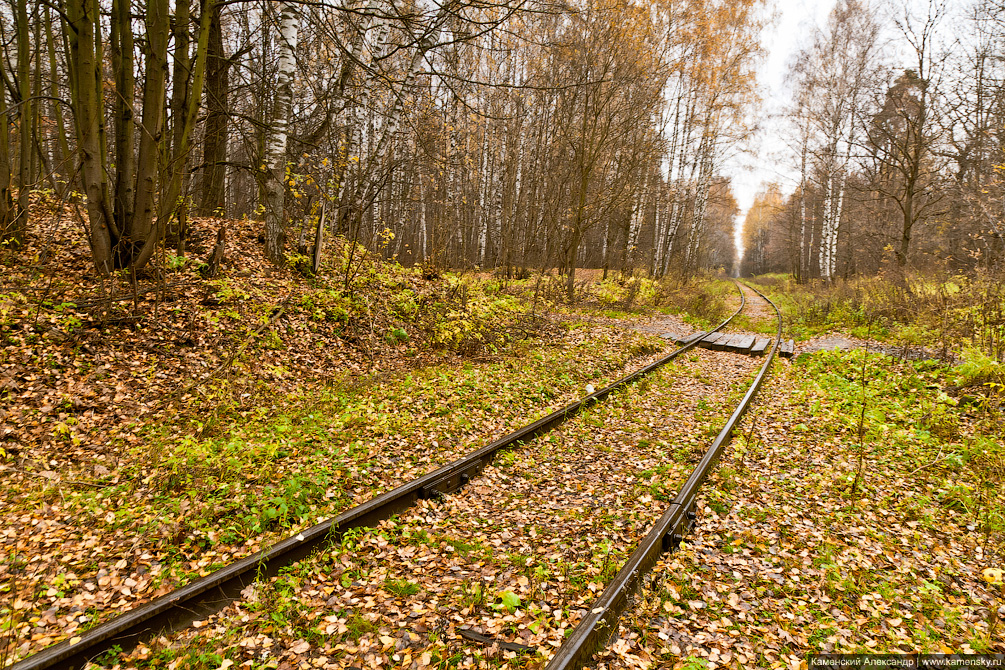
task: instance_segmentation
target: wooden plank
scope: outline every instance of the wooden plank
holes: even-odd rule
[[[757,338],[750,351],[751,355],[762,355],[766,354],[768,348],[771,344],[772,340],[769,338]]]
[[[701,338],[705,335],[704,331],[699,331],[685,338],[681,343],[684,344],[688,344],[697,339]]]
[[[738,335],[732,346],[739,353],[748,354],[750,351],[755,341],[755,337],[751,335]]]
[[[717,346],[719,342],[723,339],[724,335],[723,333],[712,333],[701,341],[701,347],[713,350],[717,350]]]
[[[792,358],[794,351],[794,340],[790,339],[784,342],[783,342],[780,348],[780,355],[785,358]]]
[[[723,335],[720,333],[711,333],[703,339],[700,346],[707,348],[713,348],[713,346]]]
[[[720,351],[728,351],[737,335],[731,334],[726,334],[724,338],[720,340],[715,343],[715,348]]]

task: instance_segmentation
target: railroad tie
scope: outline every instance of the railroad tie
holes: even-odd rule
[[[771,343],[771,338],[757,338],[750,351],[750,354],[758,356],[764,355]]]
[[[734,334],[725,335],[724,338],[716,342],[713,348],[720,351],[726,351],[730,350],[737,336]]]
[[[791,358],[794,353],[794,340],[790,339],[781,344],[779,352],[782,357],[787,358]]]
[[[756,356],[762,356],[766,354],[772,345],[772,338],[754,335],[723,333],[714,332],[706,334],[700,331],[689,335],[680,337],[670,336],[679,344],[688,344],[699,338],[698,346],[715,351],[727,351]],[[790,339],[780,344],[779,354],[784,357],[791,358],[794,351],[794,341]]]
[[[755,342],[755,337],[750,335],[738,335],[734,340],[732,347],[737,353],[749,354]]]

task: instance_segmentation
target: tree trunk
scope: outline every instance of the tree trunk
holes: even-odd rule
[[[129,230],[134,212],[136,167],[134,105],[135,101],[134,46],[130,0],[113,0],[111,23],[111,55],[112,67],[115,74],[115,94],[113,98],[113,123],[115,138],[114,162],[115,170],[113,215],[116,227],[123,231]]]
[[[914,221],[914,193],[913,185],[908,187],[902,205],[902,233],[898,248],[896,252],[896,260],[899,267],[904,268],[907,263],[907,259],[911,237],[911,233]]]
[[[175,0],[175,19],[172,25],[172,31],[175,41],[174,60],[172,74],[171,116],[172,122],[172,138],[171,149],[172,159],[167,166],[168,174],[181,171],[181,197],[177,205],[177,212],[172,221],[167,223],[167,236],[169,243],[173,243],[179,256],[184,256],[186,241],[188,234],[188,202],[187,198],[189,177],[187,162],[187,152],[181,153],[185,125],[184,121],[189,95],[200,98],[202,91],[190,91],[192,65],[190,50],[190,25],[191,19],[190,0]]]
[[[122,267],[131,266],[138,257],[138,253],[152,236],[159,237],[156,229],[163,229],[165,222],[158,221],[156,228],[154,219],[158,192],[158,177],[165,122],[166,96],[166,85],[169,69],[167,58],[167,47],[169,31],[168,0],[148,0],[146,21],[147,43],[143,93],[142,122],[137,162],[135,206],[119,248]]]
[[[275,264],[283,264],[286,236],[284,214],[286,153],[293,80],[296,66],[295,57],[299,26],[297,6],[292,2],[282,2],[281,9],[278,68],[271,128],[273,132],[268,141],[265,152],[267,171],[265,177],[266,218],[265,225],[266,246],[265,251],[267,258]]]
[[[11,185],[12,170],[10,154],[9,125],[7,116],[5,114],[0,117],[0,244],[12,238],[11,225],[14,219],[14,203]],[[6,94],[6,87],[0,82],[0,110],[7,109]]]
[[[204,166],[199,210],[202,215],[207,216],[217,213],[226,217],[226,197],[225,184],[228,149],[229,115],[229,69],[231,64],[224,52],[220,6],[216,5],[211,16],[206,70],[206,103],[207,111],[203,149]]]
[[[101,46],[95,29],[100,25],[99,0],[66,0],[66,17],[70,39],[70,72],[71,102],[74,112],[78,151],[80,155],[80,174],[87,205],[89,224],[89,241],[96,271],[102,276],[112,273],[112,238],[118,236],[109,206],[104,166],[103,141],[103,87]]]
[[[210,14],[213,10],[214,0],[205,0],[203,5],[194,63],[189,91],[186,95],[187,102],[183,118],[178,121],[182,124],[182,129],[177,135],[178,144],[170,148],[171,155],[168,164],[180,166],[184,164],[191,145],[191,136],[195,123],[205,79],[206,59],[210,19]],[[155,228],[138,253],[132,265],[134,271],[144,266],[152,256],[159,241],[164,237],[166,230],[166,222],[174,215],[181,196],[184,173],[182,169],[173,169],[166,176],[166,184],[158,207]],[[167,0],[163,0],[163,10],[166,16]],[[166,59],[163,67],[167,69]]]
[[[806,210],[807,202],[806,190],[807,182],[807,165],[808,139],[804,135],[801,146],[800,179],[800,222],[799,257],[796,272],[796,279],[798,283],[805,283],[808,277],[807,246],[807,214]]]
[[[18,94],[20,106],[18,112],[19,124],[18,194],[16,214],[12,226],[8,227],[4,241],[18,247],[24,243],[27,230],[28,218],[29,192],[33,177],[31,173],[32,147],[33,104],[31,90],[30,61],[31,63],[30,38],[26,0],[18,0],[14,3],[17,50]]]
[[[64,171],[68,177],[68,182],[64,188],[68,189],[72,186],[69,182],[72,178],[73,166],[63,164],[70,159],[71,155],[65,125],[62,105],[54,99],[60,97],[59,84],[61,75],[59,71],[55,43],[53,35],[51,13],[49,5],[45,5],[45,30],[49,65],[50,87],[49,95],[53,98],[52,105],[52,113],[56,123],[56,145],[57,149],[54,159],[57,170]],[[61,194],[66,192],[61,189]]]

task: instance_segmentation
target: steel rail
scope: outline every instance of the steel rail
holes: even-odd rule
[[[694,502],[700,487],[718,460],[734,429],[760,387],[781,344],[782,320],[777,306],[762,293],[744,283],[774,308],[778,322],[774,346],[743,398],[666,510],[608,585],[546,666],[546,670],[577,670],[589,664],[594,653],[604,647],[616,629],[621,616],[642,584],[642,579],[653,567],[662,553],[676,549],[695,519]]]
[[[219,611],[239,597],[242,590],[259,579],[273,576],[283,567],[303,559],[327,543],[337,542],[349,529],[371,526],[411,507],[419,500],[436,497],[460,488],[487,466],[498,452],[526,442],[551,430],[577,415],[591,403],[603,400],[613,392],[651,373],[698,344],[703,337],[724,327],[743,310],[747,299],[739,288],[741,300],[739,308],[715,328],[695,337],[666,356],[582,398],[461,458],[327,520],[284,539],[269,548],[234,562],[169,593],[142,604],[87,631],[77,638],[60,642],[9,666],[6,670],[77,670],[99,655],[114,647],[124,650],[154,636],[183,629],[194,621]]]

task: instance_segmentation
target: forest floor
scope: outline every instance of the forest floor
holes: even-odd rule
[[[579,304],[566,305],[559,279],[519,280],[399,268],[342,246],[320,278],[308,278],[264,264],[253,223],[200,220],[195,246],[226,224],[230,258],[218,279],[202,279],[196,264],[171,257],[161,274],[131,285],[91,277],[79,239],[53,222],[58,243],[26,271],[15,257],[0,297],[0,332],[6,340],[0,367],[0,514],[0,593],[0,667],[116,614],[458,457],[657,358],[673,347],[661,334],[689,332],[719,320],[739,302],[729,282],[711,279],[684,287],[583,276]],[[1000,577],[1005,557],[1005,455],[1000,400],[989,364],[912,361],[879,352],[892,343],[865,339],[867,350],[817,352],[776,365],[742,431],[701,495],[699,523],[684,550],[665,558],[601,663],[610,667],[798,666],[811,651],[1005,651],[1005,597]],[[661,510],[751,374],[757,360],[721,352],[698,351],[591,410],[554,434],[511,453],[443,505],[426,504],[288,570],[196,628],[102,661],[103,666],[189,668],[540,667]],[[738,326],[754,332],[772,331],[768,313],[750,310]],[[459,634],[463,627],[525,648],[477,644]],[[862,334],[836,328],[818,335],[850,339]]]

